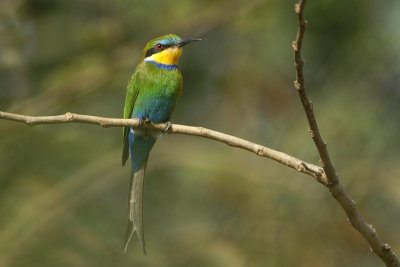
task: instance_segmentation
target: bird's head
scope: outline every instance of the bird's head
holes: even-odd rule
[[[143,52],[143,60],[148,61],[153,61],[157,63],[165,64],[170,65],[177,65],[180,57],[182,53],[182,46],[183,46],[194,41],[200,41],[201,39],[190,38],[186,39],[182,39],[178,36],[174,34],[169,34],[153,39],[147,43]]]

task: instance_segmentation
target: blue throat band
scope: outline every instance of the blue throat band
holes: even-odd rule
[[[168,70],[173,70],[178,69],[178,65],[170,64],[157,63],[157,62],[150,60],[144,60],[147,62],[151,63],[155,65],[159,68],[165,69]]]

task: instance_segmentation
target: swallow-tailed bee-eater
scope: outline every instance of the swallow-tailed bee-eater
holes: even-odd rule
[[[124,110],[124,118],[134,118],[138,119],[142,122],[165,123],[167,124],[165,131],[170,127],[170,120],[177,101],[181,93],[183,84],[182,76],[178,68],[178,62],[181,55],[183,46],[199,39],[182,39],[178,36],[174,34],[169,34],[154,39],[148,42],[145,47],[143,53],[143,57],[132,76],[127,88]],[[146,254],[145,244],[143,230],[143,195],[145,175],[147,162],[151,149],[162,132],[154,129],[146,129],[138,127],[123,127],[123,142],[122,165],[124,165],[129,156],[131,160],[130,183],[128,210],[128,222],[124,250],[125,252],[134,232],[136,232],[144,254]]]

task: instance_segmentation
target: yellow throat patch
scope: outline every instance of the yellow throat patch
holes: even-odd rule
[[[170,47],[172,48],[168,48],[145,59],[146,61],[148,60],[155,61],[153,62],[169,65],[178,65],[178,62],[180,57],[182,53],[182,48],[178,47]]]

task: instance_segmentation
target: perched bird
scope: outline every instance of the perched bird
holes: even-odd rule
[[[178,36],[174,34],[169,34],[154,39],[148,42],[145,47],[143,53],[143,58],[132,76],[127,88],[124,110],[124,118],[137,118],[142,122],[167,123],[166,132],[171,125],[170,121],[172,113],[182,90],[183,83],[182,76],[178,68],[178,62],[181,55],[183,46],[199,39],[182,39]],[[123,141],[122,164],[124,166],[129,156],[131,160],[130,183],[128,210],[128,222],[124,250],[125,252],[134,232],[136,232],[144,254],[146,254],[145,244],[143,230],[143,195],[146,166],[150,151],[158,138],[162,132],[151,129],[136,128],[123,127]]]

